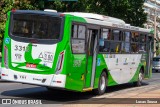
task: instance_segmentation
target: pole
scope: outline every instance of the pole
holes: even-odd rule
[[[154,10],[154,56],[156,56],[156,24],[157,26],[156,20],[157,16],[156,11],[157,6]],[[156,4],[156,0],[155,1],[155,6]]]

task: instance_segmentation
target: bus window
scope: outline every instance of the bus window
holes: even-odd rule
[[[101,51],[99,52],[106,52],[119,53],[121,50],[121,42],[105,41],[104,40],[104,45],[102,48],[101,46],[99,50]]]
[[[111,37],[111,33],[110,35],[111,31],[112,30],[104,28],[102,29],[101,30],[101,35],[99,41],[99,51],[102,52],[109,52],[110,50],[109,46],[110,48],[110,42],[109,41]]]
[[[14,23],[13,34],[17,34],[17,36],[22,33],[25,34],[21,36],[25,37],[27,34],[31,34],[32,32],[31,33],[32,29],[31,31],[31,25],[30,27],[31,23],[29,23],[26,21],[16,21],[15,19]]]
[[[119,42],[111,42],[110,45],[110,52],[115,53],[119,53],[121,50],[121,43]]]
[[[101,34],[101,36],[99,40],[99,44],[100,48],[99,47],[100,52],[106,52],[117,53],[121,52],[121,44],[122,36],[122,32],[118,30],[113,30],[113,36],[111,40],[110,30],[111,31],[110,29],[102,29]]]
[[[146,52],[146,44],[139,44],[139,51],[142,52]]]
[[[138,53],[139,48],[138,43],[131,43],[131,53]]]
[[[60,36],[61,26],[62,19],[59,17],[53,17],[48,15],[26,14],[18,14],[14,13],[13,16],[13,18],[11,19],[13,23],[11,23],[11,28],[10,33],[11,31],[12,36],[17,37],[29,38],[44,39],[59,39]]]
[[[48,28],[46,23],[45,22],[41,22],[41,23],[34,24],[35,31],[33,35],[31,36],[34,38],[43,38],[45,35],[48,39],[47,34],[48,36]],[[52,31],[53,31],[53,30],[52,29]],[[55,35],[55,37],[56,37],[56,36]]]
[[[129,53],[130,51],[130,43],[131,33],[129,32],[124,32],[124,41],[122,42],[122,46],[120,47],[122,47],[121,51],[123,52],[121,53]]]
[[[129,32],[124,32],[124,41],[126,42],[130,42],[131,33]]]
[[[146,35],[144,34],[140,34],[139,41],[140,41],[139,48],[139,52],[146,52]]]
[[[105,39],[101,38],[99,40],[99,51],[102,52],[103,52],[104,47],[105,45],[104,40]]]
[[[110,40],[111,36],[110,31],[110,29],[107,29],[103,28],[101,32],[102,34],[101,33],[101,38],[105,39],[106,40]]]
[[[139,42],[139,34],[136,32],[132,32],[132,37],[131,42]]]
[[[72,49],[73,53],[85,53],[85,37],[86,27],[82,25],[78,25],[74,24],[76,25],[72,25],[72,41],[71,39]]]
[[[78,29],[77,25],[72,25],[72,38],[77,38],[78,34],[77,33],[77,29]]]
[[[79,25],[78,25],[72,25],[72,38],[74,38],[85,39],[85,29],[86,31],[85,26]]]
[[[141,33],[139,39],[140,37],[139,41],[140,39],[140,43],[146,43],[146,35],[142,34]]]
[[[110,41],[104,41],[104,45],[99,47],[101,48],[99,49],[101,53],[102,52],[110,52]]]
[[[122,32],[118,30],[113,30],[113,35],[112,40],[117,41],[121,41],[122,39]]]
[[[85,39],[85,29],[86,31],[85,26],[83,26],[79,25],[78,32],[78,38]]]
[[[80,40],[72,39],[72,49],[73,53],[85,53],[85,41],[84,40]]]

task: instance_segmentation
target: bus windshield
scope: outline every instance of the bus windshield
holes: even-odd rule
[[[19,37],[27,38],[44,39],[59,39],[60,35],[61,27],[62,18],[49,15],[30,14],[15,14],[17,13],[13,14],[11,21],[11,32],[12,36]]]

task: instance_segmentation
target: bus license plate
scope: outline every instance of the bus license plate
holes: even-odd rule
[[[26,64],[26,67],[31,68],[36,68],[36,64]]]

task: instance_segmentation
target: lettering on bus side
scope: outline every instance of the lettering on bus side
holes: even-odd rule
[[[100,66],[101,62],[101,59],[99,57],[97,60],[97,66]]]
[[[80,67],[82,62],[81,60],[74,60],[73,65],[73,67]]]
[[[21,61],[22,55],[17,53],[15,55],[15,60]]]
[[[26,46],[23,46],[15,45],[15,49],[13,50],[18,51],[26,51],[26,49],[27,51]]]
[[[26,79],[28,77],[25,75],[19,75],[20,79]]]
[[[124,58],[124,62],[123,65],[128,65],[128,61],[127,63],[128,59],[129,58]]]

